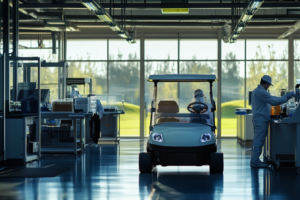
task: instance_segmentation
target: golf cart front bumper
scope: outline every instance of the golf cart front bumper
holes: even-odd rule
[[[209,164],[210,154],[213,152],[217,152],[217,145],[215,144],[208,145],[204,146],[194,147],[171,147],[161,146],[147,143],[147,152],[151,152],[153,156],[153,162],[155,165],[170,166],[200,166]]]

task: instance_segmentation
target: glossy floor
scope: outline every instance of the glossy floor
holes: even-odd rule
[[[219,151],[224,152],[225,160],[225,170],[223,175],[217,174],[209,175],[209,167],[157,167],[157,172],[153,174],[140,174],[138,170],[138,153],[143,150],[146,144],[144,140],[128,140],[121,140],[120,145],[111,145],[105,144],[94,147],[87,148],[85,152],[76,158],[70,155],[50,155],[44,156],[40,161],[26,165],[26,167],[41,167],[48,168],[71,167],[69,171],[53,178],[25,178],[21,179],[13,178],[0,179],[0,200],[7,199],[11,200],[18,199],[43,200],[91,199],[129,199],[131,200],[136,199],[143,200],[150,199],[157,200],[202,199],[206,200],[213,199],[272,199],[300,199],[300,176],[294,170],[290,171],[286,171],[274,172],[268,169],[253,170],[249,166],[251,150],[238,147],[236,140],[226,139],[218,142]]]

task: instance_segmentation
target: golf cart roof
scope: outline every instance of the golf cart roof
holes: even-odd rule
[[[217,79],[216,75],[212,74],[163,74],[161,75],[150,75],[148,81],[151,82],[209,82],[216,81]]]

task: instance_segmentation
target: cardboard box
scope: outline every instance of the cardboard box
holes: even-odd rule
[[[52,102],[52,112],[73,112],[73,102],[64,102],[54,101],[56,102]]]

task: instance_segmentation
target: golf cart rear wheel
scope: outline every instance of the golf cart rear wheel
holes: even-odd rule
[[[139,171],[142,173],[151,173],[153,169],[152,158],[152,153],[142,152],[139,155]]]
[[[223,173],[224,167],[223,153],[217,153],[213,152],[215,153],[211,153],[210,160],[210,173]]]

